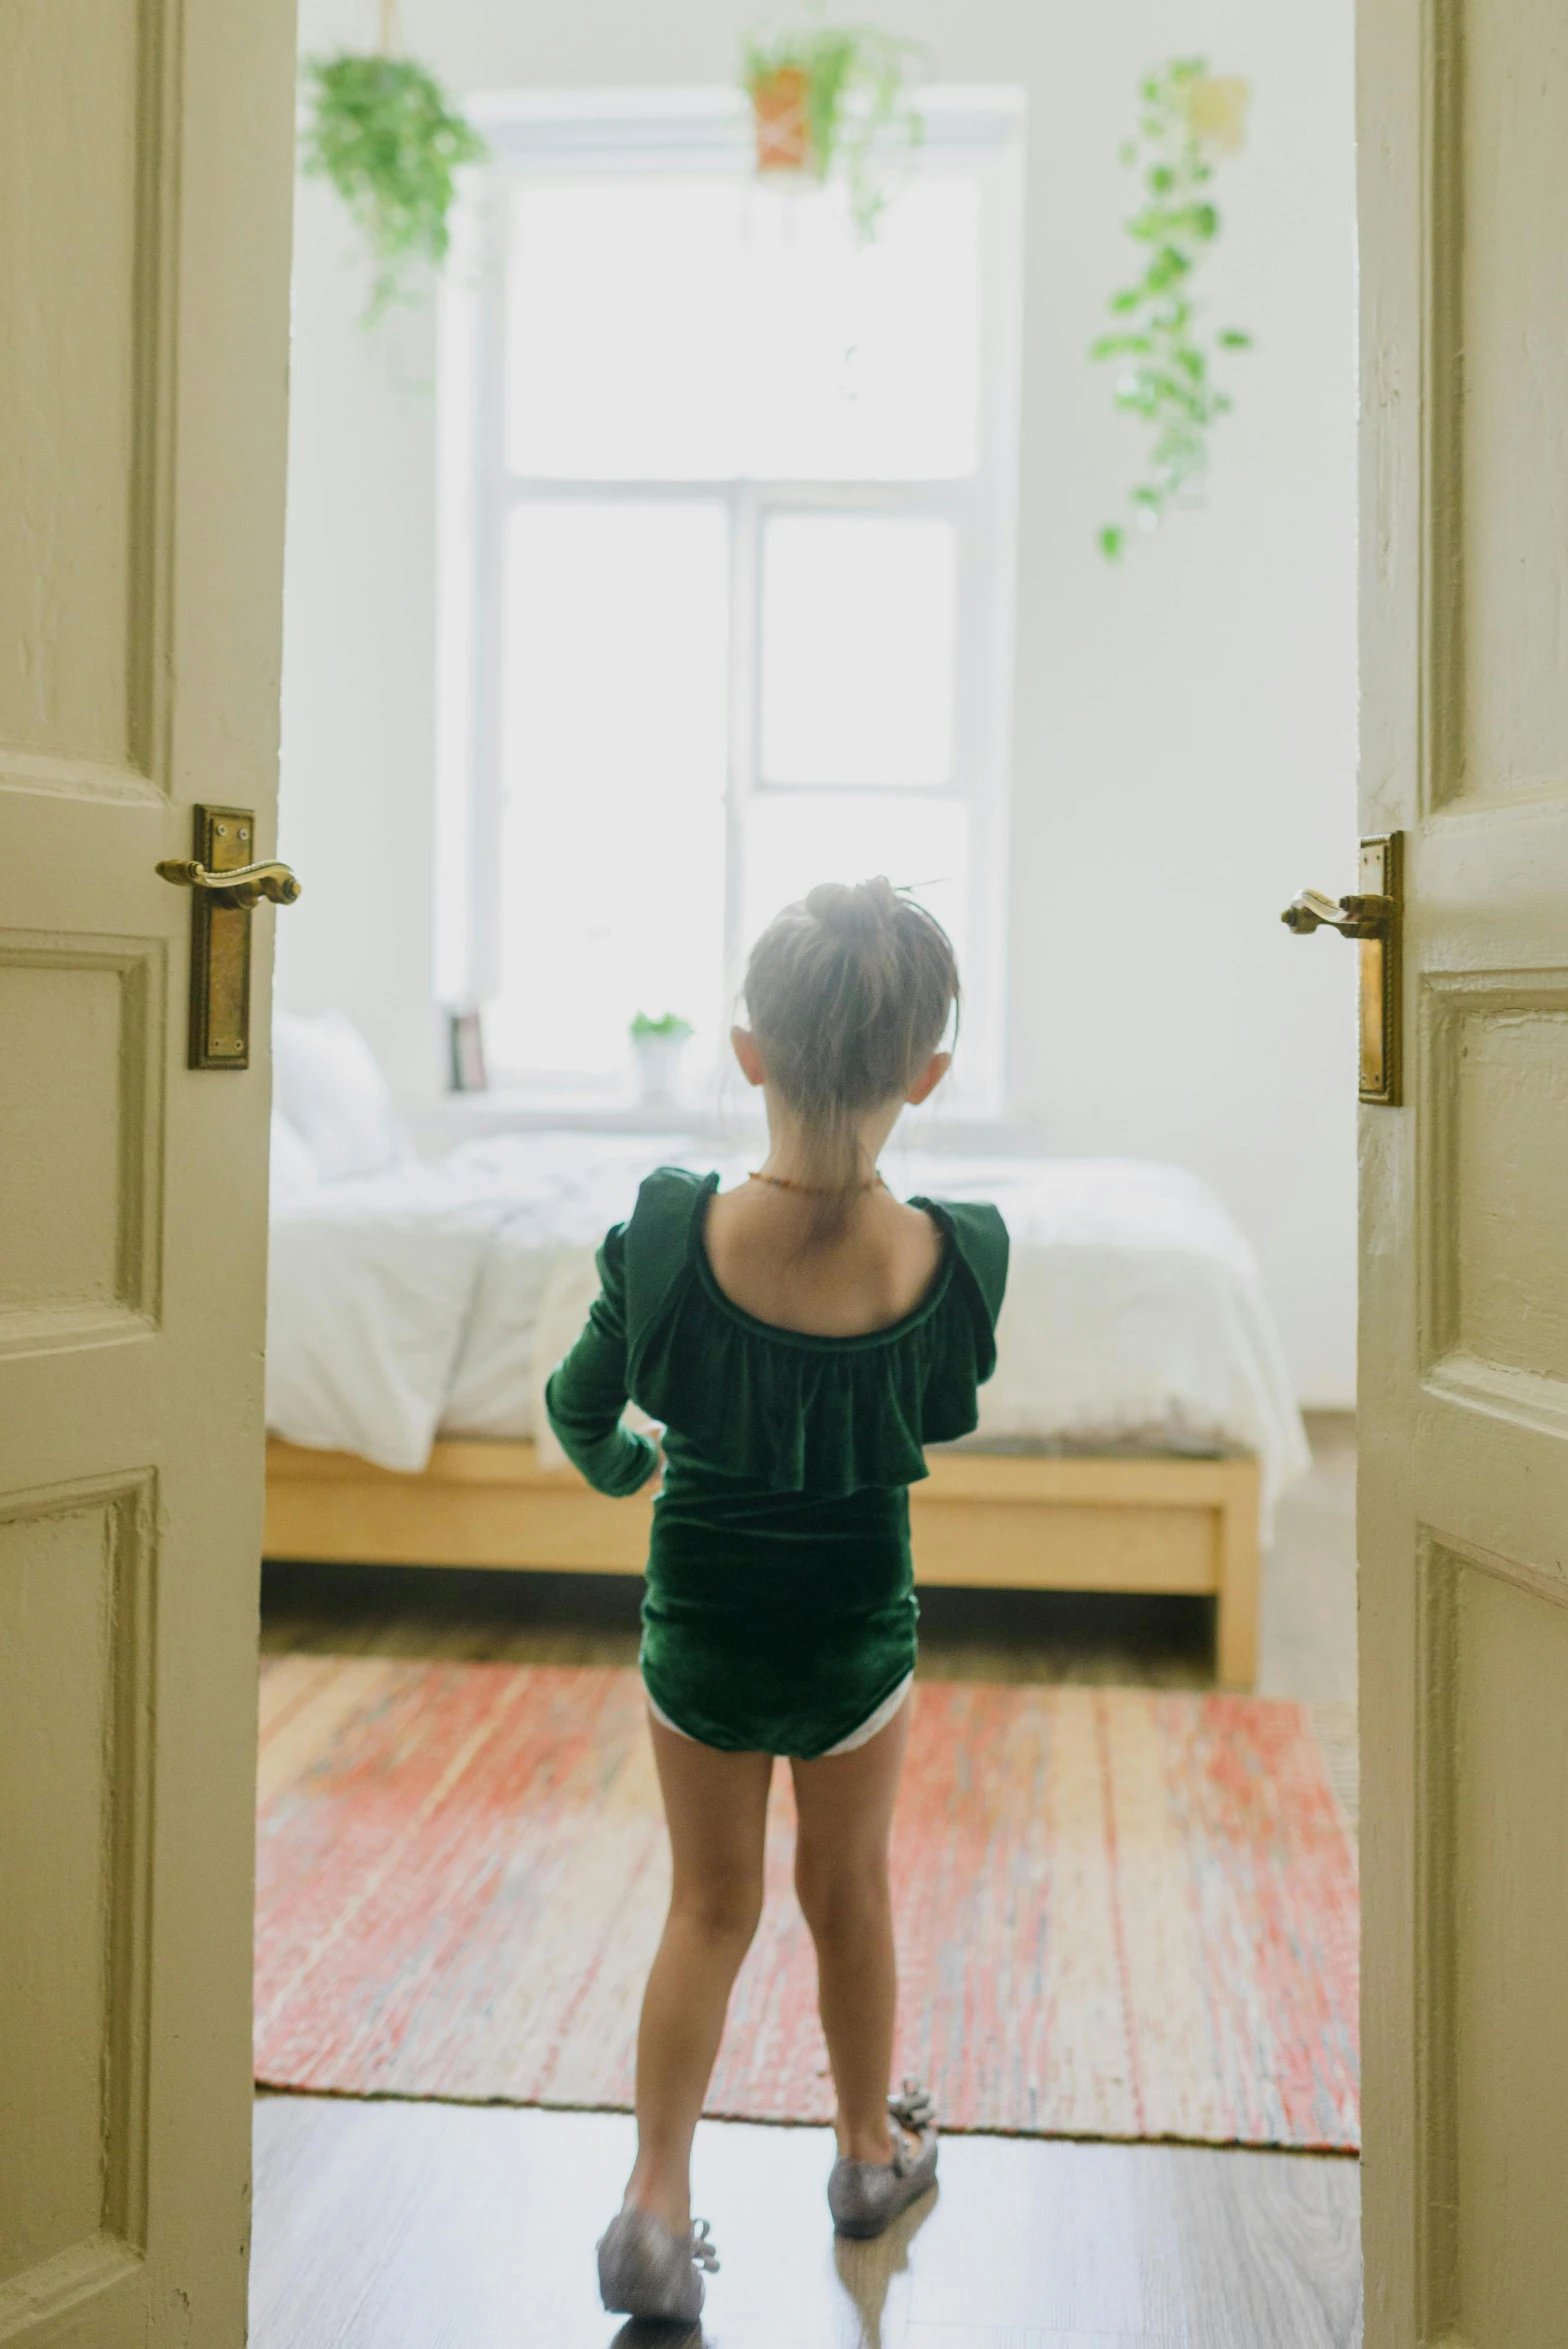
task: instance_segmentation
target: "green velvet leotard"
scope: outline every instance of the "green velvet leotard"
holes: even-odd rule
[[[547,1412],[565,1451],[593,1485],[612,1496],[636,1492],[654,1471],[655,1445],[620,1424],[627,1398],[665,1426],[666,1479],[655,1506],[643,1615],[642,1670],[651,1698],[673,1724],[711,1747],[816,1757],[838,1744],[889,1698],[915,1665],[917,1612],[909,1548],[908,1485],[927,1475],[922,1446],[974,1430],[978,1387],[995,1368],[994,1328],[1005,1285],[1009,1239],[995,1207],[915,1199],[940,1225],[945,1243],[938,1272],[922,1301],[899,1322],[865,1335],[831,1337],[792,1332],[758,1320],[727,1299],[714,1280],[702,1238],[706,1209],[720,1178],[664,1167],[644,1181],[631,1220],[610,1230],[598,1259],[602,1287],[582,1336],[547,1383]]]

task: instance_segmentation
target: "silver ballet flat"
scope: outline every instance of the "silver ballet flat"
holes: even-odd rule
[[[717,2273],[719,2263],[706,2220],[699,2220],[686,2237],[673,2232],[650,2212],[623,2207],[597,2244],[597,2264],[602,2303],[607,2311],[639,2318],[691,2322],[701,2314],[705,2296],[704,2273]]]
[[[894,2219],[933,2184],[937,2165],[938,2139],[932,2098],[918,2081],[906,2078],[901,2095],[887,2099],[893,2127],[893,2158],[887,2165],[837,2158],[828,2183],[828,2201],[837,2234],[862,2240],[880,2235]]]

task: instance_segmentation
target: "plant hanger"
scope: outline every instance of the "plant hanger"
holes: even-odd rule
[[[920,143],[923,128],[909,88],[926,55],[919,44],[870,26],[836,26],[821,22],[747,40],[743,56],[742,80],[753,109],[757,171],[763,177],[812,177],[820,183],[841,172],[847,189],[852,220],[862,237],[872,238],[889,197],[880,161],[890,133],[897,133],[911,150]]]

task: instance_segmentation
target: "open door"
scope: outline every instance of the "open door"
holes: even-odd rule
[[[1568,1187],[1568,17],[1560,0],[1361,0],[1362,831],[1404,834],[1403,1102],[1361,1110],[1361,1724],[1363,1755],[1366,2339],[1371,2349],[1430,2343],[1532,2349],[1568,2340]]]
[[[248,2219],[253,1800],[265,1265],[266,1016],[272,910],[212,917],[229,959],[210,1004],[208,1068],[187,1066],[191,897],[154,868],[193,855],[195,802],[251,811],[270,850],[277,747],[294,61],[288,0],[8,0],[0,16],[0,2326],[5,2343],[221,2349],[244,2340]],[[254,929],[250,1063],[236,1047],[237,952]],[[216,862],[241,862],[239,830],[215,844]]]

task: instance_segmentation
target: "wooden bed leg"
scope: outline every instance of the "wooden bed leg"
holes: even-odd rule
[[[1257,1674],[1261,1558],[1258,1531],[1258,1483],[1256,1463],[1248,1461],[1244,1473],[1231,1484],[1219,1511],[1219,1574],[1216,1635],[1217,1678],[1223,1688],[1241,1691],[1253,1689]]]

